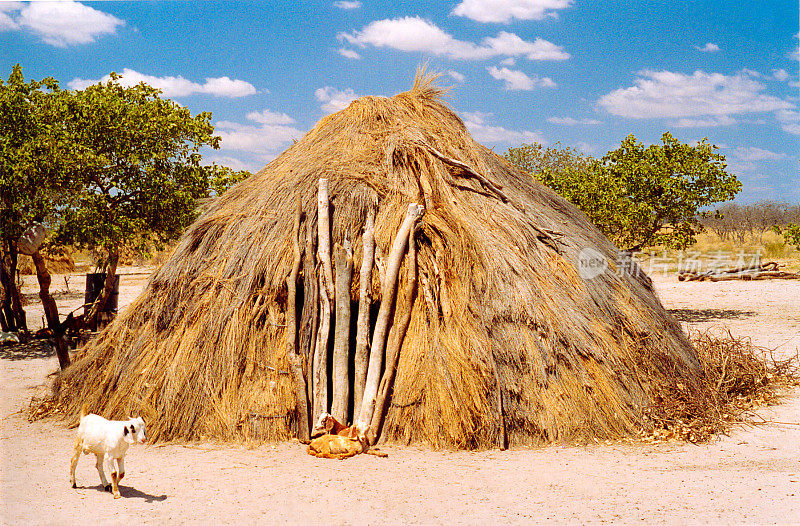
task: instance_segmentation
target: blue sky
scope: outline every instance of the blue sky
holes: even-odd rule
[[[800,98],[798,94],[798,1],[704,1],[474,0],[383,2],[318,0],[259,2],[0,2],[0,76],[7,77],[13,65],[20,62],[26,78],[56,77],[64,87],[79,89],[116,71],[131,83],[145,80],[194,112],[211,111],[223,148],[207,152],[206,159],[238,169],[257,170],[309,130],[322,115],[342,108],[360,95],[393,95],[410,87],[416,65],[426,62],[453,88],[446,100],[480,142],[500,153],[523,142],[569,145],[599,157],[631,133],[645,143],[657,142],[665,130],[687,143],[706,137],[719,147],[744,185],[739,202],[769,199],[800,203]]]

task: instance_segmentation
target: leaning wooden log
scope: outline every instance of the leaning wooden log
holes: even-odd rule
[[[299,232],[302,213],[300,202],[298,201],[295,213],[292,237],[294,260],[290,274],[287,278],[286,342],[286,352],[294,385],[295,397],[295,409],[297,420],[298,438],[302,440],[308,440],[310,432],[306,383],[303,371],[303,361],[298,346],[298,337],[296,303],[297,297],[297,282],[302,258],[300,247]]]
[[[318,248],[320,261],[325,281],[325,285],[329,300],[334,300],[335,288],[332,269],[330,235],[331,231],[330,226],[330,203],[329,196],[328,179],[323,178],[319,180],[318,197],[318,228],[319,244]]]
[[[354,413],[358,412],[361,407],[366,380],[369,355],[369,326],[372,297],[372,270],[374,263],[375,247],[374,232],[375,206],[369,208],[362,238],[363,253],[360,272],[359,305],[357,319],[356,345],[354,361],[354,380],[353,385]]]
[[[334,251],[336,267],[336,288],[335,327],[333,357],[333,373],[331,413],[335,419],[346,422],[348,414],[349,388],[349,361],[350,337],[351,297],[350,293],[353,267],[352,252],[349,242],[346,238],[344,246],[336,244]]]
[[[417,273],[416,250],[414,234],[415,230],[413,227],[409,235],[408,248],[406,257],[407,277],[405,291],[405,302],[401,311],[395,315],[395,320],[390,335],[390,341],[387,347],[385,368],[376,399],[375,409],[371,420],[370,428],[373,432],[372,437],[375,442],[380,437],[382,428],[395,378],[400,353],[411,318],[414,303],[416,298],[417,282]]]
[[[405,218],[395,237],[388,260],[385,280],[381,287],[382,299],[373,333],[367,377],[360,413],[358,420],[368,425],[372,420],[378,388],[389,326],[394,310],[398,273],[411,231],[416,223],[424,214],[426,208],[419,204],[413,203],[408,206]]]

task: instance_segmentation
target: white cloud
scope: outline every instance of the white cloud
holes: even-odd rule
[[[230,150],[242,151],[267,157],[272,159],[294,140],[298,140],[304,135],[304,131],[288,125],[294,123],[293,119],[285,114],[265,110],[261,112],[254,112],[247,115],[247,119],[261,124],[257,126],[227,121],[220,121],[215,123],[215,133],[221,137],[221,151]]]
[[[164,97],[182,97],[200,93],[214,96],[236,98],[255,94],[257,91],[253,85],[245,81],[230,78],[226,76],[215,78],[206,78],[203,84],[193,82],[181,76],[175,77],[171,76],[159,77],[143,74],[125,67],[121,74],[120,84],[129,87],[143,82],[151,86],[162,90]],[[95,80],[76,78],[68,83],[70,89],[79,90],[100,82],[107,82],[110,78],[109,74],[102,78]]]
[[[491,117],[491,114],[476,112],[472,113],[468,112],[463,112],[461,116],[467,128],[475,140],[482,143],[493,144],[516,144],[537,142],[541,144],[547,144],[540,132],[536,132],[525,130],[511,130],[498,126],[492,126],[487,123],[486,119]]]
[[[260,168],[256,168],[244,162],[240,159],[235,157],[229,156],[209,154],[203,154],[203,165],[207,165],[216,164],[220,166],[224,166],[236,171],[247,170],[251,172]]]
[[[708,127],[727,126],[737,123],[737,121],[731,117],[726,115],[720,115],[718,116],[711,116],[699,118],[681,118],[671,123],[673,126],[681,128]]]
[[[666,71],[652,71],[646,70],[639,73],[634,86],[615,90],[601,97],[597,102],[611,114],[631,118],[663,118],[686,119],[715,116],[722,120],[736,114],[766,112],[794,108],[792,104],[777,97],[762,93],[764,85],[743,71],[731,76],[697,71],[691,75]]]
[[[780,110],[776,112],[776,116],[783,130],[790,134],[800,135],[800,112],[793,110],[785,109],[787,110]]]
[[[772,72],[772,78],[775,80],[783,82],[789,79],[789,75],[787,71],[784,69],[773,69]]]
[[[458,16],[463,16],[479,22],[498,22],[507,23],[513,19],[526,20],[540,20],[546,17],[557,17],[557,10],[566,8],[571,6],[572,0],[464,0],[453,9],[452,13]]]
[[[601,121],[594,119],[590,119],[586,118],[582,119],[577,119],[570,117],[550,117],[546,120],[552,124],[568,126],[587,125],[597,125],[601,124]]]
[[[340,9],[346,10],[350,10],[357,9],[361,7],[361,1],[340,0],[333,3],[334,6]]]
[[[216,78],[206,78],[205,83],[201,85],[201,93],[225,97],[236,98],[255,94],[257,91],[253,85],[248,82],[223,76]]]
[[[796,61],[800,60],[800,45],[797,45],[794,49],[786,54],[786,57],[792,60]],[[799,32],[793,37],[796,39],[800,39],[800,32]]]
[[[341,48],[337,50],[340,55],[348,59],[357,60],[362,56],[355,51],[351,49],[345,48]]]
[[[481,60],[501,56],[525,57],[531,60],[565,60],[571,57],[562,47],[537,37],[533,42],[523,40],[515,34],[501,31],[495,38],[485,38],[480,44],[456,39],[431,22],[418,17],[406,17],[401,18],[380,20],[372,22],[359,31],[352,33],[340,33],[338,37],[352,44],[362,47],[371,46],[380,48],[385,47],[401,51],[429,53],[457,60]]]
[[[499,62],[501,63],[499,64],[509,66],[513,66],[516,64],[516,60],[512,57],[508,57]]]
[[[451,69],[446,72],[449,77],[453,78],[456,82],[463,83],[465,80],[465,76],[459,72]]]
[[[284,113],[277,113],[267,109],[261,112],[251,112],[246,115],[247,119],[261,124],[272,125],[286,125],[295,123],[295,119]]]
[[[533,42],[526,41],[522,39],[516,34],[503,31],[499,33],[497,37],[484,39],[483,44],[496,55],[523,56],[531,60],[565,60],[570,58],[570,55],[564,51],[562,47],[537,37]]]
[[[15,19],[17,15],[16,14],[23,6],[22,2],[0,2],[0,31],[9,30],[14,30],[19,29],[19,25]],[[6,14],[8,12],[14,12],[14,18],[12,15]]]
[[[100,35],[116,33],[119,26],[124,26],[124,21],[109,14],[72,0],[55,2],[37,2],[24,3],[18,2],[0,3],[0,30],[10,30],[25,29],[31,31],[49,45],[63,48],[71,45],[93,43]]]
[[[712,43],[708,42],[710,43],[707,43],[703,46],[694,46],[695,48],[696,49],[702,52],[713,53],[720,51],[720,47],[716,44]]]
[[[555,87],[555,83],[548,77],[539,78],[538,76],[530,77],[522,71],[507,69],[509,68],[499,68],[492,66],[486,68],[490,75],[495,79],[504,81],[504,89],[511,91],[527,91],[532,90],[537,87]]]
[[[353,101],[359,97],[352,89],[348,88],[344,90],[338,90],[330,86],[326,86],[316,90],[314,94],[317,100],[322,103],[321,109],[327,113],[333,113],[341,110],[347,107]]]
[[[734,150],[734,155],[739,159],[746,162],[769,161],[773,161],[785,159],[788,156],[784,153],[777,153],[764,149],[756,147],[739,147]]]

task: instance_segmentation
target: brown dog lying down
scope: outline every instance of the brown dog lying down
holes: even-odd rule
[[[357,423],[347,428],[327,413],[323,413],[312,431],[312,439],[307,448],[308,453],[319,458],[332,458],[341,460],[363,453],[386,458],[386,454],[376,450],[370,450],[367,437],[368,427],[362,423]]]

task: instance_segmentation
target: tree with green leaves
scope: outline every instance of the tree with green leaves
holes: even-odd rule
[[[208,196],[212,184],[220,191],[242,176],[226,168],[201,166],[200,147],[219,148],[220,137],[213,135],[210,113],[206,112],[193,116],[187,108],[160,96],[160,90],[142,83],[132,87],[121,86],[118,74],[112,73],[109,81],[75,92],[68,102],[67,123],[74,154],[81,169],[82,187],[72,206],[66,208],[56,236],[58,243],[102,250],[107,256],[102,265],[106,278],[102,293],[86,318],[91,321],[103,307],[111,293],[122,246],[142,249],[149,241],[161,245],[176,238],[195,217],[196,199]]]
[[[2,244],[3,309],[0,318],[4,330],[26,330],[25,315],[14,280],[20,235],[33,223],[41,223],[57,231],[50,243],[103,250],[108,256],[102,266],[108,273],[102,293],[86,318],[91,322],[110,295],[122,246],[141,248],[153,242],[158,246],[175,239],[196,216],[197,199],[219,194],[250,174],[218,166],[200,166],[200,147],[218,148],[220,138],[213,135],[210,112],[192,116],[187,108],[160,97],[160,91],[144,84],[127,88],[120,85],[118,75],[111,73],[111,80],[76,92],[60,90],[55,79],[25,82],[20,67],[16,66],[5,83],[0,77],[0,240]],[[49,294],[49,274],[40,253],[33,254],[49,327],[55,331],[61,324],[55,304]],[[58,350],[62,368],[70,362],[66,348]]]
[[[779,234],[783,236],[786,242],[792,244],[798,249],[800,249],[800,224],[794,223],[789,223],[783,227],[779,226],[774,226],[774,231]]]
[[[530,145],[509,149],[505,156],[509,161],[529,171],[531,166],[539,167],[532,175],[583,210],[591,220],[620,247],[632,251],[655,245],[682,249],[696,242],[695,235],[703,229],[697,219],[699,212],[708,205],[732,199],[742,187],[736,176],[726,171],[725,158],[705,139],[694,145],[681,143],[669,133],[663,133],[662,144],[644,146],[631,134],[623,140],[619,148],[608,153],[600,160],[578,155],[574,151],[561,155],[540,156],[531,162],[523,155],[526,151],[543,152],[541,147],[530,150]],[[542,162],[541,158],[555,158],[558,162]]]
[[[0,237],[1,247],[0,278],[3,290],[3,304],[0,310],[0,322],[5,330],[27,330],[26,318],[15,281],[19,238],[33,224],[38,223],[51,226],[58,222],[60,213],[68,204],[78,185],[74,176],[68,137],[64,126],[63,103],[66,96],[53,78],[25,82],[21,68],[17,63],[6,81],[0,78],[0,197]],[[49,292],[50,276],[39,251],[35,250],[31,255],[36,266],[40,289],[39,293],[49,328],[55,331],[60,322],[55,302]],[[69,364],[69,358],[65,343],[57,338],[57,351],[62,368]]]
[[[532,143],[513,148],[509,148],[504,157],[512,164],[521,168],[534,175],[546,172],[553,174],[559,174],[569,170],[583,171],[591,168],[598,161],[592,157],[581,153],[573,147],[562,147],[559,142],[553,147],[547,147],[539,143]]]

